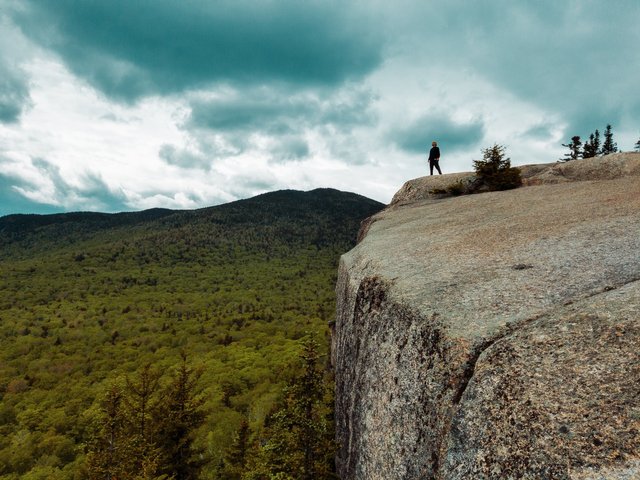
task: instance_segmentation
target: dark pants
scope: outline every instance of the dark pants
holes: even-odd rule
[[[433,171],[434,167],[435,167],[440,175],[442,175],[441,168],[440,170],[439,164],[439,160],[429,160],[430,174],[431,175],[433,175]]]

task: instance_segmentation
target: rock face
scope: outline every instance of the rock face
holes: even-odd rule
[[[336,373],[336,425],[339,444],[338,465],[340,479],[640,479],[640,154],[619,154],[601,158],[522,168],[526,186],[515,190],[440,199],[429,191],[464,178],[465,173],[423,178],[406,183],[388,208],[370,219],[360,244],[341,259],[337,289],[338,305],[332,352]]]

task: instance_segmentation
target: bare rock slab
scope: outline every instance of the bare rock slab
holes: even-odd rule
[[[332,351],[336,372],[336,425],[339,444],[338,468],[341,479],[640,479],[640,155],[626,154],[598,159],[530,167],[527,188],[443,199],[429,194],[431,178],[416,181],[385,210],[371,219],[361,243],[341,259],[337,289],[338,304]]]

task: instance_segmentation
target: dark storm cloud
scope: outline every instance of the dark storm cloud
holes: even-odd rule
[[[253,146],[245,135],[231,133],[224,136],[224,142],[214,142],[210,144],[201,141],[199,148],[195,149],[178,148],[174,145],[166,144],[160,148],[159,157],[168,164],[182,168],[210,171],[217,159],[238,155]],[[301,160],[309,156],[310,150],[308,143],[304,138],[294,135],[283,135],[271,138],[272,146],[267,149],[272,162],[279,163]]]
[[[216,99],[195,101],[191,105],[191,114],[186,123],[187,128],[204,128],[219,132],[256,132],[270,134],[290,134],[310,126],[331,125],[343,132],[347,132],[355,126],[374,123],[375,119],[371,111],[374,96],[367,91],[349,90],[343,93],[334,91],[307,91],[293,92],[289,90],[271,87],[263,87],[256,89],[247,89],[230,92]]]
[[[465,149],[474,145],[482,139],[484,132],[484,126],[481,121],[459,124],[444,116],[428,115],[420,118],[411,124],[403,128],[397,129],[390,133],[389,137],[394,143],[407,152],[414,153],[426,152],[430,147],[432,141],[437,141],[440,146],[450,152]]]
[[[286,137],[280,138],[278,143],[275,147],[271,149],[271,154],[274,161],[279,162],[283,162],[301,160],[307,157],[310,152],[309,146],[307,142],[304,138],[297,137]]]
[[[509,92],[525,102],[556,112],[565,123],[570,134],[592,131],[598,125],[625,117],[636,118],[640,117],[640,98],[637,94],[637,81],[640,70],[640,27],[640,3],[636,0],[620,0],[612,3],[590,0],[563,2],[552,1],[518,2],[499,0],[472,3],[461,0],[452,0],[434,10],[432,2],[414,3],[416,18],[430,18],[429,28],[422,31],[421,45],[433,63],[443,63],[460,71],[471,69],[505,92]],[[407,44],[415,48],[415,30],[410,28],[414,36],[407,36]]]
[[[14,123],[18,121],[22,113],[31,103],[28,85],[28,80],[19,66],[5,58],[4,53],[0,50],[0,123]],[[9,48],[4,45],[3,48]]]
[[[547,140],[553,137],[553,132],[550,126],[545,124],[539,124],[529,129],[521,135],[524,139],[529,138],[537,140]]]
[[[271,176],[264,177],[259,174],[247,172],[245,175],[242,175],[235,177],[233,183],[228,186],[227,193],[233,197],[239,199],[252,197],[261,193],[278,190],[287,187]]]
[[[348,87],[332,91],[326,89],[302,90],[294,93],[286,89],[271,86],[238,90],[225,89],[224,93],[211,99],[191,101],[191,113],[182,126],[195,140],[196,147],[189,149],[179,149],[171,145],[164,145],[160,151],[160,157],[169,164],[182,167],[209,169],[213,161],[222,157],[238,155],[256,146],[254,136],[269,137],[272,145],[269,151],[272,161],[279,163],[303,159],[310,155],[310,147],[304,136],[308,130],[318,130],[329,136],[348,136],[355,127],[374,124],[377,120],[372,107],[377,98],[367,90]]]
[[[283,0],[279,1],[225,0],[210,2],[191,0],[112,0],[105,2],[70,0],[27,0],[27,6],[13,15],[15,19],[29,35],[43,46],[54,50],[62,57],[71,70],[110,96],[131,101],[146,95],[178,92],[218,82],[251,84],[275,81],[304,85],[336,85],[347,79],[368,73],[378,65],[381,59],[381,41],[378,28],[373,28],[366,10],[338,1],[311,1]]]
[[[73,190],[64,179],[58,166],[43,159],[37,158],[32,160],[32,165],[38,170],[41,175],[50,181],[53,185],[57,198],[65,198],[72,194]]]
[[[159,153],[159,157],[167,163],[167,164],[182,168],[209,170],[211,166],[211,157],[214,156],[199,150],[193,151],[185,149],[179,149],[172,145],[168,144],[164,144],[160,149]]]
[[[220,132],[240,131],[264,131],[276,134],[289,133],[300,125],[300,121],[307,122],[314,111],[314,106],[307,100],[290,98],[286,95],[278,95],[271,92],[260,94],[244,92],[209,101],[197,101],[192,104],[192,112],[188,123],[190,127],[205,128]]]
[[[28,89],[25,81],[21,78],[15,76],[5,70],[4,72],[1,64],[0,66],[0,123],[13,123],[18,121],[23,111],[30,103],[30,98]]]

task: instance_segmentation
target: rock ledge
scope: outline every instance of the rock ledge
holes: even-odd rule
[[[640,207],[640,154],[620,154],[607,157],[556,164],[521,167],[527,186],[516,190],[446,198],[428,193],[438,185],[465,177],[462,173],[407,181],[386,210],[371,218],[358,246],[341,258],[337,288],[338,304],[332,354],[336,370],[336,422],[339,443],[338,468],[341,479],[640,479]]]

